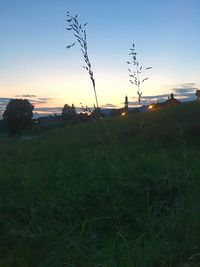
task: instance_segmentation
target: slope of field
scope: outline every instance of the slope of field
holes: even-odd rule
[[[122,118],[107,119],[99,121],[81,124],[63,129],[55,129],[29,142],[16,140],[0,140],[0,266],[9,267],[65,267],[143,267],[186,266],[199,266],[200,240],[200,125],[200,103],[191,103],[168,109],[140,114],[131,114]]]

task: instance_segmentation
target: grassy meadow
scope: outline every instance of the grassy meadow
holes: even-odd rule
[[[179,267],[200,266],[200,107],[200,103],[189,103],[163,110],[134,114],[129,114],[125,117],[100,120],[51,130],[38,136],[38,138],[30,141],[11,140],[2,135],[0,141],[0,267],[127,267]]]

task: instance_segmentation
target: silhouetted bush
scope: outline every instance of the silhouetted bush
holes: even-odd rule
[[[103,117],[103,115],[100,108],[96,108],[92,111],[91,116],[93,118],[98,119],[102,117]]]

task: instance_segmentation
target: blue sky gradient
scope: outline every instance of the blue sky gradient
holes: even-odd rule
[[[32,94],[39,98],[49,98],[45,103],[35,105],[42,107],[55,107],[62,106],[66,103],[77,105],[81,102],[87,105],[93,105],[94,99],[91,83],[87,74],[82,68],[83,60],[80,50],[78,46],[68,50],[64,47],[74,41],[72,33],[65,30],[67,26],[66,19],[66,11],[69,10],[73,14],[77,13],[82,22],[88,22],[87,30],[89,49],[89,56],[94,69],[100,105],[110,103],[121,107],[125,94],[128,94],[130,100],[134,101],[137,90],[129,82],[128,73],[126,63],[130,46],[135,42],[139,60],[143,66],[153,66],[149,79],[143,87],[144,95],[156,95],[170,93],[173,88],[190,83],[194,83],[195,88],[200,86],[200,53],[199,49],[200,37],[199,31],[200,19],[200,0],[194,0],[128,0],[105,0],[99,1],[83,0],[0,0],[0,97],[5,98],[16,97],[16,95]]]

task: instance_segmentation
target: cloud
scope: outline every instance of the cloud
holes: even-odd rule
[[[189,94],[194,94],[198,88],[197,88],[195,83],[184,83],[186,84],[182,84],[177,87],[176,87],[172,89],[174,93],[182,95]]]
[[[0,98],[0,110],[4,110],[10,100],[10,98]]]
[[[0,104],[3,103],[8,103],[10,100],[10,98],[0,98]]]
[[[141,104],[144,105],[148,105],[152,103],[163,102],[167,100],[170,94],[162,94],[160,95],[152,95],[154,96],[147,95],[142,96],[141,100]],[[129,107],[134,107],[138,106],[138,101],[137,97],[134,97],[132,101],[129,101]],[[124,103],[120,103],[123,105],[124,105]]]
[[[174,93],[174,97],[181,101],[182,102],[190,101],[194,101],[196,98],[195,93],[198,88],[194,87],[196,85],[192,83],[189,84],[185,84],[180,87],[178,87],[174,88],[170,91]],[[163,102],[167,100],[170,95],[170,92],[169,94],[165,94],[149,96],[142,96],[141,101],[142,105],[148,105],[152,103]],[[136,99],[135,97],[133,101],[129,101],[129,105],[130,107],[134,107],[138,105],[137,97]]]
[[[47,104],[49,100],[53,99],[52,98],[46,97],[38,97],[35,95],[26,94],[22,95],[15,95],[16,98],[26,98],[35,106],[37,106],[43,104]],[[0,98],[0,118],[1,118],[4,111],[8,103],[12,98]],[[52,112],[51,109],[51,107],[47,113],[60,113],[60,111],[61,107],[59,110],[56,108],[52,108]],[[37,110],[37,107],[35,107],[34,111]]]
[[[62,107],[38,107],[37,109],[37,106],[34,110],[35,112],[39,112],[52,113],[61,113],[62,109]]]
[[[194,94],[192,93],[196,92],[197,88],[173,88],[173,92],[177,94],[182,94],[180,95],[185,94]]]
[[[198,88],[197,88],[195,83],[184,83],[186,84],[182,84],[172,89],[176,96],[178,98],[182,101],[184,102],[188,101],[192,101],[196,99],[195,93]]]
[[[48,103],[49,100],[52,100],[52,98],[46,97],[38,97],[35,95],[26,94],[22,95],[15,95],[16,98],[26,98],[34,105],[40,104],[44,104]],[[2,103],[6,103],[6,104],[11,100],[9,99],[14,99],[12,98],[0,98],[0,106]]]
[[[15,95],[16,98],[25,98],[29,100],[33,105],[44,104],[48,103],[49,100],[52,100],[52,98],[46,97],[39,97],[33,94],[24,94],[20,95]]]
[[[197,84],[193,83],[184,83],[183,86],[195,86]]]
[[[0,98],[0,120],[2,118],[4,111],[7,105],[10,100],[10,98]]]
[[[107,103],[107,104],[100,106],[103,108],[117,108],[117,106],[110,103]]]
[[[39,107],[37,108],[38,107],[34,108],[34,113],[33,117],[36,118],[43,116],[46,116],[54,114],[61,114],[62,110],[62,107]]]
[[[41,97],[37,98],[37,100],[41,101],[45,101],[52,100],[52,98],[46,97]]]
[[[141,101],[142,105],[148,105],[152,103],[161,102],[163,102],[167,100],[170,95],[171,92],[173,92],[175,97],[176,98],[181,101],[184,102],[188,101],[192,101],[196,99],[195,93],[198,88],[197,88],[195,83],[183,83],[185,84],[181,84],[176,87],[175,87],[170,90],[169,89],[169,94],[154,95],[148,96],[142,96]],[[129,105],[131,108],[131,106],[133,107],[138,105],[137,97],[135,97],[133,101],[129,101]]]
[[[49,103],[47,102],[53,98],[43,97],[39,97],[38,99],[38,97],[34,99],[29,99],[29,100],[33,105],[36,104],[34,105],[40,104],[44,104]]]
[[[22,95],[17,95],[14,97],[21,98],[34,98],[38,97],[35,95],[29,94],[26,94]]]

